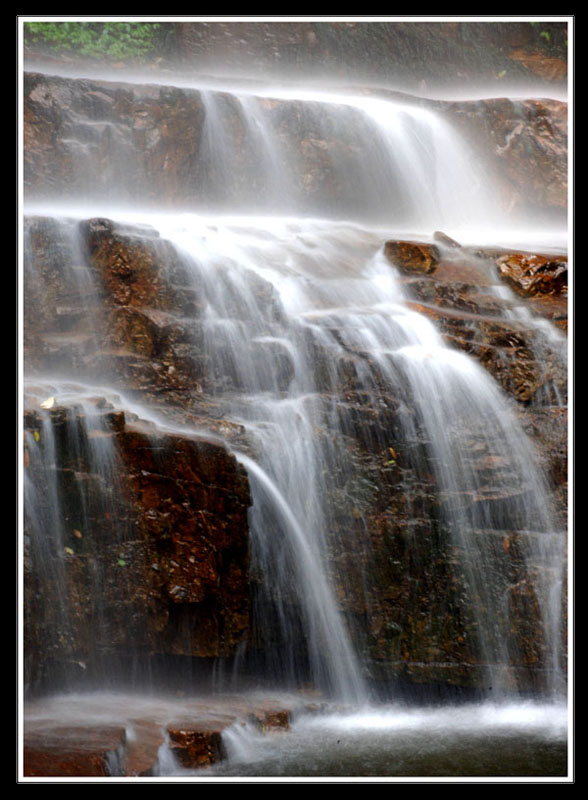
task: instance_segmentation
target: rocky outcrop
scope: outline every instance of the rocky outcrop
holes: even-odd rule
[[[565,338],[561,338],[559,353],[546,345],[544,329],[534,325],[528,313],[542,317],[564,332],[567,326],[567,256],[551,257],[526,253],[511,253],[449,246],[418,275],[413,262],[407,263],[401,254],[409,247],[411,252],[418,247],[429,252],[433,245],[392,241],[386,243],[385,254],[404,275],[402,280],[416,310],[432,319],[439,327],[448,343],[474,356],[500,384],[507,393],[523,404],[549,405],[556,396],[565,401],[567,390],[567,368]],[[502,282],[516,293],[511,294],[501,291]]]
[[[139,195],[143,206],[184,207],[205,201],[213,207],[227,203],[259,204],[273,210],[277,196],[283,201],[283,188],[272,187],[281,159],[275,158],[271,174],[261,174],[255,118],[247,120],[246,107],[238,96],[220,91],[203,91],[163,86],[80,80],[27,73],[24,84],[24,184],[28,199],[41,199],[58,195],[64,200],[89,195],[104,202],[133,203]],[[567,203],[567,103],[547,99],[462,101],[450,103],[400,95],[403,101],[439,110],[476,144],[476,157],[488,165],[489,173],[502,189],[498,202],[506,212],[530,208],[535,212],[562,213]],[[381,211],[367,192],[357,199],[366,180],[362,158],[365,143],[375,136],[360,114],[350,108],[339,110],[346,115],[344,124],[323,124],[300,102],[267,98],[262,102],[267,124],[284,152],[295,155],[300,169],[283,175],[289,186],[289,195],[317,213],[327,206],[373,215]],[[346,163],[344,180],[341,176],[340,163]],[[218,147],[225,148],[219,160]]]
[[[531,208],[535,214],[548,212],[562,216],[567,206],[568,181],[567,134],[567,103],[549,99],[534,99],[512,100],[504,98],[443,105],[448,117],[467,134],[469,141],[474,143],[477,155],[487,164],[489,171],[500,183],[505,211],[513,212],[521,208]]]
[[[541,634],[540,611],[532,574],[528,570],[526,536],[499,522],[473,532],[479,552],[484,554],[483,572],[492,577],[482,595],[467,581],[472,567],[467,546],[458,543],[444,523],[444,504],[448,499],[432,476],[419,470],[414,450],[427,445],[426,439],[413,443],[389,436],[394,446],[367,454],[350,445],[350,458],[354,458],[355,487],[347,485],[340,495],[333,535],[333,556],[339,576],[337,596],[351,630],[355,630],[372,679],[408,686],[423,685],[440,687],[441,693],[453,686],[489,690],[487,665],[480,657],[479,626],[509,631],[510,640],[493,644],[510,651],[512,659],[501,675],[503,685],[541,691],[551,677],[545,669],[548,645]],[[460,498],[465,505],[495,504],[498,518],[503,504],[515,506],[525,489],[517,484],[497,492],[495,482],[509,472],[510,460],[500,460],[482,448],[483,436],[472,438],[472,468],[476,470],[481,489],[476,496]],[[561,443],[565,427],[565,416],[556,421],[554,441]],[[347,547],[342,547],[336,531],[345,532]],[[551,564],[544,562],[536,569],[549,571]],[[369,573],[369,585],[361,578]],[[562,642],[565,636],[562,622]]]
[[[525,554],[528,543],[518,529],[532,527],[530,516],[505,520],[501,510],[503,504],[513,511],[526,491],[513,472],[510,454],[495,455],[483,433],[484,420],[478,433],[473,428],[467,446],[468,468],[476,477],[478,493],[458,500],[474,519],[476,506],[485,506],[494,521],[474,533],[485,559],[484,570],[493,577],[487,588],[494,596],[476,596],[474,603],[482,617],[472,617],[472,589],[464,580],[469,571],[467,547],[457,542],[444,523],[444,503],[456,501],[448,498],[424,455],[430,447],[425,430],[415,421],[410,399],[385,388],[378,394],[362,392],[350,369],[339,405],[349,437],[346,441],[348,463],[353,463],[353,476],[335,490],[332,550],[340,580],[337,597],[364,647],[372,675],[414,683],[484,687],[485,669],[480,660],[476,633],[485,611],[493,617],[486,622],[509,631],[513,639],[504,646],[518,653],[508,677],[511,685],[540,689],[545,679],[546,644],[539,632],[539,606]],[[432,319],[448,343],[476,358],[509,395],[523,426],[537,445],[537,457],[547,476],[558,523],[565,530],[567,413],[565,406],[567,380],[565,335],[560,335],[559,347],[545,341],[542,326],[534,324],[520,295],[503,292],[501,265],[510,258],[527,263],[551,263],[556,260],[522,254],[473,252],[438,234],[439,249],[425,242],[389,241],[383,249],[399,272],[406,291],[415,298],[409,306]],[[553,305],[533,306],[532,315],[543,314],[552,322],[565,326],[566,292],[563,269],[552,268],[553,282],[539,284]],[[361,577],[367,573],[372,577],[368,587]],[[539,569],[550,571],[548,559]]]
[[[160,207],[171,200],[181,200],[192,196],[192,183],[199,170],[198,154],[205,111],[199,93],[154,86],[137,86],[99,81],[76,80],[30,74],[25,77],[23,121],[24,151],[24,184],[29,196],[54,196],[57,190],[63,199],[86,195],[90,188],[94,196],[113,200],[112,187],[117,185],[116,198],[119,202],[141,196],[144,204],[155,200]],[[127,188],[121,188],[120,175],[128,176]]]
[[[435,271],[439,257],[439,252],[436,246],[417,242],[399,241],[387,241],[384,246],[384,252],[387,258],[404,272],[411,273],[431,273]]]
[[[108,221],[99,219],[57,227],[49,218],[38,217],[27,220],[26,235],[28,241],[26,307],[24,333],[26,369],[31,372],[51,369],[90,378],[100,373],[112,386],[120,386],[153,398],[166,397],[170,403],[183,403],[186,396],[201,389],[206,371],[198,315],[198,298],[175,251],[148,228],[125,232]],[[88,304],[91,297],[98,298],[97,302]]]
[[[122,229],[103,219],[57,225],[47,217],[27,220],[26,308],[24,330],[24,352],[29,385],[26,404],[26,472],[37,491],[28,504],[25,563],[27,578],[26,646],[27,682],[33,686],[48,674],[71,678],[86,672],[100,675],[106,661],[178,656],[206,659],[232,656],[249,630],[249,541],[247,509],[250,502],[247,477],[222,443],[137,425],[137,416],[97,390],[89,400],[44,409],[40,406],[52,389],[34,385],[34,374],[73,374],[77,382],[102,380],[162,409],[163,418],[237,440],[242,436],[242,427],[216,416],[210,396],[210,376],[201,341],[198,298],[175,251],[147,228]],[[43,605],[43,597],[60,598],[56,605]]]
[[[199,293],[176,252],[147,228],[128,228],[100,218],[58,227],[50,219],[35,217],[26,224],[32,262],[26,265],[25,359],[29,383],[25,428],[25,468],[37,491],[28,503],[25,561],[27,677],[32,685],[54,676],[98,675],[115,659],[139,662],[160,657],[208,660],[232,657],[243,642],[257,639],[251,618],[247,509],[250,501],[246,474],[219,441],[146,426],[122,403],[100,394],[69,404],[42,404],[50,392],[40,376],[47,371],[74,375],[81,382],[104,374],[111,385],[162,412],[162,419],[215,433],[248,451],[244,428],[217,413],[222,377],[213,374],[203,351]],[[317,383],[341,419],[341,469],[331,477],[329,552],[338,600],[374,679],[480,687],[485,671],[477,659],[471,592],[463,580],[468,554],[453,541],[442,520],[442,497],[425,455],[429,444],[408,397],[374,375],[375,385],[368,393],[360,378],[366,354],[350,352],[339,366],[340,386],[320,379],[321,362],[330,355],[316,352]],[[438,232],[434,243],[390,241],[384,249],[399,271],[413,307],[433,319],[449,343],[478,359],[512,399],[551,479],[558,514],[565,515],[566,453],[565,366],[555,346],[544,346],[541,329],[515,313],[518,305],[530,303],[553,323],[565,323],[564,259],[537,260],[530,255],[467,250]],[[536,687],[541,685],[544,644],[537,636],[537,609],[518,534],[498,523],[477,533],[491,557],[496,592],[509,599],[511,627],[521,649],[511,682]],[[480,495],[462,499],[471,505],[515,502],[525,488],[503,478],[511,469],[508,459],[500,459],[472,432],[469,468],[479,476]],[[515,264],[558,264],[539,272],[541,294],[503,296],[501,266],[514,258]],[[274,304],[272,289],[256,278],[263,303]],[[498,485],[510,487],[505,495],[495,493]],[[317,437],[332,435],[317,427]]]
[[[119,697],[125,711],[116,708],[117,699],[110,695],[103,698],[102,713],[105,718],[111,717],[122,721],[101,724],[82,720],[74,727],[59,719],[65,709],[56,714],[58,719],[43,719],[43,701],[34,709],[41,712],[37,721],[34,712],[28,720],[24,746],[23,773],[25,777],[147,777],[158,774],[161,749],[167,750],[167,758],[175,761],[180,768],[191,770],[213,765],[227,757],[222,734],[232,726],[250,726],[259,735],[288,730],[292,708],[287,704],[270,698],[247,701],[243,699],[218,695],[213,700],[193,699],[164,701],[150,716],[140,704],[126,703]],[[308,704],[304,710],[313,711]],[[52,704],[50,711],[57,711]]]
[[[497,260],[500,276],[518,293],[524,296],[561,297],[565,298],[567,294],[567,257],[557,258],[518,253],[501,256]]]
[[[112,775],[112,764],[121,745],[125,738],[125,726],[117,726],[86,729],[82,727],[76,728],[59,728],[39,733],[29,733],[24,751],[23,774],[27,777],[51,778],[55,777],[82,778],[100,778]]]
[[[43,682],[48,671],[53,679],[74,679],[85,674],[100,678],[107,664],[149,659],[158,654],[207,657],[231,656],[247,634],[249,623],[249,550],[247,512],[250,501],[246,475],[222,444],[177,434],[164,434],[132,424],[124,414],[98,398],[96,409],[56,406],[47,412],[31,397],[25,419],[26,477],[36,490],[27,500],[25,535],[25,658],[27,683]]]

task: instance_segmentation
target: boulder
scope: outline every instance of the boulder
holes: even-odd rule
[[[502,256],[497,259],[498,272],[501,278],[518,293],[524,296],[555,296],[559,297],[567,295],[567,284],[568,274],[567,257],[550,258],[545,256],[530,254],[516,253]]]
[[[421,273],[428,274],[434,272],[437,266],[439,259],[439,249],[434,245],[408,241],[391,241],[386,242],[384,246],[384,253],[389,260],[402,271],[408,273]]]
[[[183,768],[193,769],[211,765],[222,759],[223,752],[222,737],[222,729],[231,723],[224,721],[210,721],[190,724],[174,723],[168,724],[167,729],[172,753]]]

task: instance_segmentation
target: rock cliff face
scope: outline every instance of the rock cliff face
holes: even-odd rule
[[[100,427],[89,431],[83,409],[55,407],[43,421],[39,413],[27,412],[25,421],[27,478],[35,484],[37,495],[28,498],[25,561],[25,657],[29,681],[66,680],[88,673],[92,680],[104,679],[110,665],[139,663],[155,653],[210,658],[230,655],[243,640],[249,624],[247,509],[250,501],[246,476],[222,445],[194,438],[159,434],[132,426],[123,413],[112,410],[102,399],[97,399]],[[115,460],[109,471],[97,461],[91,439],[99,436]],[[55,513],[61,514],[61,526],[51,525]]]
[[[247,452],[251,445],[244,428],[218,411],[224,376],[213,369],[203,341],[204,300],[176,250],[147,226],[126,226],[103,217],[59,223],[38,215],[26,221],[24,356],[28,381],[25,415],[25,478],[33,487],[27,503],[25,542],[26,667],[29,684],[88,672],[99,678],[109,661],[137,662],[159,655],[208,659],[231,658],[246,641],[253,651],[258,641],[249,601],[261,576],[250,574],[247,474],[227,449],[232,446]],[[372,364],[378,389],[367,392],[360,377],[369,356],[350,348],[336,387],[320,377],[321,365],[327,373],[329,352],[316,352],[317,384],[341,421],[346,467],[329,482],[333,515],[328,548],[337,599],[371,678],[483,687],[483,666],[475,644],[478,621],[472,617],[472,588],[464,584],[466,553],[450,537],[442,516],[443,492],[424,455],[430,443],[416,415],[414,398],[388,386]],[[567,260],[547,255],[466,249],[438,233],[434,242],[389,241],[384,249],[409,294],[411,307],[433,320],[448,343],[478,360],[505,392],[537,446],[559,517],[565,517],[566,453],[566,346],[549,341],[551,326],[566,331]],[[123,200],[112,196],[113,185],[150,202],[180,207],[211,179],[202,156],[206,99],[201,92],[29,75],[25,87],[25,182],[30,198],[75,196],[90,186],[100,199]],[[506,203],[531,196],[544,212],[563,207],[565,158],[562,107],[554,103],[522,103],[518,107],[505,103],[458,104],[444,110],[493,142],[493,154],[511,191]],[[496,599],[475,598],[488,616],[501,602],[519,649],[510,684],[536,688],[545,684],[546,645],[540,632],[538,603],[518,532],[497,522],[475,532],[485,543]],[[310,198],[337,198],[340,187],[320,158],[327,148],[354,149],[344,136],[328,143],[309,131],[302,141],[301,186]],[[485,491],[460,500],[466,505],[502,503],[496,490],[512,472],[509,458],[498,458],[473,431],[467,462]],[[49,375],[92,385],[98,375],[110,388],[76,401],[53,404]],[[281,390],[292,380],[292,366],[277,342],[272,344]],[[149,405],[170,421],[170,429],[148,425],[133,403]],[[280,308],[270,284],[255,275],[257,296],[279,316]],[[222,100],[237,139],[243,122],[234,97]],[[283,102],[271,99],[267,104],[288,139]],[[84,148],[93,172],[80,169],[75,148]],[[522,497],[526,488],[506,480],[507,494]],[[535,153],[522,167],[516,148]],[[491,291],[502,280],[515,294]],[[179,427],[207,434],[180,433]],[[333,435],[317,429],[317,438]],[[111,395],[124,392],[124,403]]]
[[[522,205],[532,208],[539,215],[546,210],[563,213],[567,205],[568,180],[567,149],[567,103],[546,99],[513,100],[502,98],[468,103],[449,104],[447,110],[451,119],[481,146],[480,153],[488,159],[489,168],[501,177],[505,206],[512,209]]]
[[[102,218],[72,224],[75,235],[46,218],[33,217],[26,224],[32,262],[27,269],[25,359],[30,380],[26,418],[26,473],[37,488],[27,516],[26,649],[30,682],[87,669],[97,675],[111,659],[139,660],[159,654],[212,658],[231,657],[248,638],[255,647],[256,633],[251,616],[247,510],[250,501],[246,474],[220,442],[145,427],[131,411],[121,411],[109,397],[93,397],[86,403],[42,409],[41,402],[51,390],[40,380],[44,372],[74,374],[81,383],[99,374],[116,388],[164,410],[171,422],[195,426],[247,449],[243,428],[217,416],[215,397],[219,387],[202,348],[198,296],[187,286],[181,260],[170,245],[145,228],[124,228]],[[475,648],[471,597],[463,583],[464,556],[441,522],[442,493],[433,474],[418,467],[428,443],[424,432],[407,440],[401,417],[414,413],[391,388],[383,383],[377,404],[358,382],[353,362],[362,355],[349,353],[349,370],[332,401],[344,423],[347,470],[332,481],[334,514],[331,551],[338,600],[374,678],[478,686],[484,678]],[[500,279],[509,263],[534,275],[541,264],[541,282],[526,288],[541,312],[561,326],[565,322],[564,261],[516,254],[469,252],[439,236],[439,245],[388,241],[385,250],[403,277],[417,310],[433,319],[451,344],[477,358],[517,404],[525,425],[537,440],[561,516],[565,515],[565,407],[552,401],[565,395],[565,364],[541,349],[540,332],[526,321],[508,318],[513,302],[485,292],[484,286]],[[498,527],[480,532],[493,556],[492,573],[503,577],[494,590],[508,596],[513,636],[524,643],[513,681],[540,687],[545,644],[538,637],[537,604],[515,532]],[[490,488],[510,467],[472,438],[471,467]],[[71,279],[84,260],[98,295]],[[63,520],[47,539],[42,527],[54,525],[55,512]],[[109,454],[100,458],[92,445],[98,439]],[[260,289],[270,301],[273,292],[260,281]],[[100,305],[87,307],[87,298],[98,296]],[[489,495],[470,500],[487,503]]]
[[[76,404],[43,410],[40,405],[51,389],[33,382],[28,389],[25,426],[27,475],[36,489],[28,504],[26,649],[31,681],[42,678],[50,660],[69,673],[77,663],[100,674],[101,665],[113,656],[134,658],[156,653],[209,657],[232,655],[249,628],[248,541],[247,511],[250,501],[246,475],[222,443],[191,436],[135,426],[136,415],[116,408],[104,397],[92,397],[86,407]],[[181,326],[182,315],[194,299],[177,288],[174,257],[167,245],[153,238],[115,233],[111,222],[95,219],[78,226],[83,249],[72,249],[72,238],[57,234],[54,221],[35,217],[27,227],[30,259],[24,339],[28,375],[65,373],[90,382],[95,375],[140,397],[164,400],[171,409],[189,405],[202,367],[197,335]],[[76,269],[81,270],[86,257],[99,291],[86,296],[88,286],[71,279]],[[182,421],[198,424],[196,415],[183,414]],[[88,306],[88,297],[99,297],[100,307]],[[49,597],[61,598],[54,607],[44,601]],[[100,440],[101,453],[95,451],[94,440]]]
[[[341,526],[355,517],[359,529],[367,521],[368,539],[362,552],[337,553],[346,576],[340,592],[341,605],[367,621],[366,648],[374,674],[393,674],[410,682],[482,686],[483,673],[475,645],[476,622],[463,576],[467,571],[465,550],[453,541],[443,521],[444,490],[430,470],[419,468],[419,457],[431,446],[422,427],[413,439],[406,438],[402,417],[415,412],[384,391],[377,406],[365,407],[361,394],[346,386],[342,399],[349,402],[355,464],[359,478],[353,503],[342,511]],[[567,259],[470,250],[437,233],[439,245],[422,242],[388,241],[383,251],[400,272],[414,309],[432,319],[449,345],[474,357],[512,398],[523,427],[536,442],[538,457],[547,475],[559,523],[565,527],[567,474],[567,372],[564,340],[553,350],[543,340],[544,330],[531,324],[529,316],[513,314],[520,302],[538,318],[542,315],[565,330],[567,315],[567,284],[561,282]],[[520,650],[510,680],[536,689],[542,685],[546,643],[538,633],[538,606],[520,536],[511,529],[514,519],[503,525],[498,520],[477,531],[488,559],[485,569],[493,578],[495,595],[509,600],[497,603],[510,618],[510,631]],[[527,489],[505,478],[513,468],[509,457],[492,455],[483,436],[472,432],[470,466],[481,487],[479,494],[465,502],[500,504],[509,496],[515,498]],[[530,280],[516,283],[526,300],[490,291],[503,278],[508,286],[513,280],[504,265],[515,264],[517,278],[526,265]],[[360,592],[361,563],[372,580],[368,594]],[[543,268],[539,285],[532,280],[538,264]],[[476,598],[480,608],[488,607],[488,599]],[[539,569],[550,570],[548,562]],[[523,528],[530,522],[520,519]]]
[[[24,181],[29,198],[54,197],[57,192],[62,200],[88,195],[118,205],[139,196],[143,206],[182,207],[205,200],[212,206],[229,201],[254,203],[268,191],[258,167],[259,147],[255,132],[256,121],[247,118],[245,102],[229,93],[62,78],[30,73],[25,76],[24,119]],[[503,210],[508,213],[526,204],[537,213],[563,213],[567,199],[567,104],[553,100],[493,100],[444,103],[397,95],[405,101],[442,111],[476,146],[478,157],[488,162],[489,173],[501,182]],[[297,192],[305,207],[319,213],[326,208],[357,209],[357,196],[365,176],[361,172],[361,144],[355,132],[365,128],[365,121],[350,109],[344,125],[320,125],[301,103],[267,98],[263,110],[289,158],[295,153],[301,169],[283,176]],[[357,173],[350,186],[334,166],[333,157],[345,159]],[[228,137],[236,144],[230,158],[217,163],[213,153]],[[268,208],[275,208],[275,196],[267,196]],[[273,172],[279,169],[279,160],[274,157]],[[379,206],[364,209],[373,215]],[[362,196],[361,203],[366,207],[368,199]]]

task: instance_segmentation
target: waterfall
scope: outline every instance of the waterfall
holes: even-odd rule
[[[368,573],[354,602],[346,601],[346,574],[341,564],[357,557],[357,572],[370,557],[369,497],[385,490],[355,471],[353,457],[361,440],[389,471],[396,469],[401,448],[405,501],[417,504],[416,487],[428,481],[439,494],[428,502],[460,568],[476,660],[482,674],[476,685],[499,691],[519,688],[510,668],[523,662],[511,610],[520,602],[537,603],[542,635],[540,661],[550,689],[562,692],[564,668],[559,644],[564,567],[563,536],[550,508],[548,486],[531,443],[498,385],[472,357],[448,347],[432,322],[409,306],[410,296],[382,249],[385,231],[430,235],[439,228],[472,241],[515,236],[516,226],[503,224],[492,179],[444,117],[413,102],[332,93],[192,90],[204,111],[197,166],[176,175],[183,188],[178,208],[153,209],[168,184],[154,185],[140,154],[127,155],[130,134],[123,125],[92,129],[119,173],[99,174],[91,137],[71,150],[72,174],[86,178],[63,188],[61,212],[41,207],[27,197],[30,213],[41,211],[52,219],[54,251],[26,242],[26,290],[32,300],[43,294],[54,266],[64,287],[63,319],[77,316],[87,329],[83,342],[55,332],[44,341],[45,357],[27,376],[43,427],[28,442],[25,501],[28,530],[41,563],[57,560],[62,571],[53,578],[59,607],[65,545],[59,488],[50,480],[59,458],[48,409],[40,410],[40,403],[55,392],[57,405],[67,409],[67,460],[74,462],[80,436],[93,455],[92,474],[116,495],[118,462],[110,430],[102,429],[83,388],[94,382],[97,396],[110,377],[124,393],[120,375],[106,362],[110,354],[103,345],[97,361],[88,356],[102,324],[96,314],[102,291],[82,242],[80,218],[107,216],[150,242],[159,241],[165,270],[197,301],[197,313],[184,306],[182,320],[193,312],[192,342],[201,342],[207,370],[203,387],[195,374],[187,410],[195,414],[201,399],[214,404],[215,418],[243,429],[245,443],[226,443],[248,475],[252,498],[250,516],[253,633],[248,656],[270,682],[289,688],[308,683],[327,695],[358,706],[369,696],[369,672],[362,618],[373,601]],[[496,566],[510,547],[521,552],[518,595],[511,575],[499,574]],[[108,508],[87,509],[81,496],[78,530],[83,542],[85,520],[98,516],[113,547]],[[140,418],[149,417],[152,394],[138,382],[128,394],[138,396]],[[49,491],[54,520],[39,519],[37,495]],[[101,625],[100,592],[109,575],[94,574],[97,626]],[[371,421],[370,413],[390,414],[394,404],[395,422],[384,428]],[[127,199],[138,205],[144,196],[150,209],[131,211]],[[81,184],[84,188],[81,210],[72,205]],[[123,207],[103,209],[114,196]],[[161,403],[154,416],[162,424]]]
[[[477,631],[490,686],[499,689],[503,666],[517,660],[516,644],[509,632],[510,621],[508,580],[485,572],[491,568],[492,549],[514,530],[528,561],[552,565],[551,581],[537,591],[551,648],[550,662],[555,686],[562,682],[555,632],[559,627],[559,599],[563,578],[562,541],[550,511],[547,489],[532,446],[493,381],[473,359],[446,346],[430,321],[405,307],[406,298],[390,264],[367,238],[364,256],[344,269],[351,241],[361,250],[361,231],[317,221],[246,220],[223,225],[217,220],[212,233],[203,228],[199,220],[185,220],[178,231],[177,222],[166,222],[165,235],[191,257],[198,287],[208,287],[208,352],[220,354],[219,374],[232,376],[226,398],[228,414],[251,431],[266,477],[248,460],[256,498],[252,520],[256,557],[265,574],[276,572],[270,583],[286,597],[292,583],[308,605],[306,624],[313,654],[331,652],[333,666],[350,665],[348,679],[325,685],[346,686],[357,671],[333,616],[334,601],[328,596],[320,553],[324,546],[324,532],[335,528],[327,499],[335,495],[334,476],[346,472],[345,425],[337,406],[346,358],[368,354],[374,367],[363,366],[358,383],[372,396],[367,405],[378,405],[376,375],[399,394],[408,392],[417,416],[408,418],[404,439],[416,438],[410,427],[425,427],[428,444],[427,460],[416,469],[434,469],[444,497],[443,514],[456,545],[464,550],[467,579],[478,610]],[[255,281],[249,283],[253,269],[274,287],[282,305],[260,305]],[[319,376],[313,353],[328,352],[328,364]],[[276,544],[267,532],[283,528],[290,544]],[[230,320],[228,309],[239,303],[238,320]],[[283,627],[289,631],[285,608],[279,607]],[[282,665],[295,662],[294,653],[288,659],[282,650]],[[383,450],[389,433],[379,432]],[[325,629],[333,633],[325,649]]]

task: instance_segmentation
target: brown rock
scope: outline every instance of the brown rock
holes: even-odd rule
[[[553,213],[560,213],[567,208],[568,180],[567,135],[567,103],[549,99],[510,100],[504,97],[474,102],[459,102],[444,106],[448,114],[474,144],[483,159],[489,162],[501,188],[504,210],[510,214],[519,207],[546,209]]]
[[[124,727],[115,726],[100,728],[58,728],[25,735],[23,774],[27,777],[106,777],[112,774],[111,767],[116,757],[116,753],[126,739]]]
[[[150,238],[126,235],[116,229],[112,221],[101,219],[93,219],[82,225],[89,248],[92,264],[98,272],[107,294],[106,299],[115,306],[148,307],[161,310],[171,310],[179,304],[169,283],[169,278],[165,273],[166,255],[158,245],[157,237],[153,231]],[[171,251],[163,245],[169,255]]]
[[[247,510],[250,501],[246,474],[221,444],[189,438],[157,435],[156,430],[125,426],[117,415],[109,436],[120,457],[120,471],[111,474],[98,472],[89,447],[66,449],[55,473],[48,476],[37,459],[28,458],[30,477],[39,488],[39,516],[50,514],[52,492],[42,490],[48,480],[54,481],[64,519],[69,521],[60,548],[36,526],[36,517],[27,518],[25,649],[27,653],[27,681],[40,678],[51,661],[61,663],[68,674],[95,669],[101,656],[163,653],[210,657],[229,656],[243,640],[249,625],[249,545]],[[54,440],[65,442],[84,429],[85,419],[58,405],[49,412]],[[51,447],[49,430],[42,425],[39,413],[27,414],[26,429],[32,437],[36,430],[40,447]],[[61,603],[47,604],[40,599],[51,596],[61,597]]]
[[[546,295],[567,296],[567,280],[568,274],[567,257],[550,258],[538,255],[516,253],[503,256],[497,259],[498,272],[501,278],[506,282],[518,293],[525,296]]]
[[[384,248],[384,252],[387,258],[396,266],[401,270],[408,273],[431,273],[435,271],[439,258],[439,253],[438,248],[434,245],[416,242],[406,241],[387,241]]]
[[[568,72],[567,62],[561,58],[546,55],[545,52],[536,51],[532,51],[524,49],[515,49],[509,53],[508,58],[520,64],[531,73],[551,82],[560,82],[566,79]]]
[[[461,245],[455,240],[443,232],[441,231],[435,231],[433,235],[433,239],[438,242],[442,245],[454,249],[461,249]]]
[[[155,200],[159,206],[191,197],[199,169],[198,156],[205,113],[199,92],[147,85],[141,86],[96,80],[75,80],[27,72],[24,94],[25,181],[28,191],[43,194],[59,185],[61,196],[76,197],[90,184],[97,196],[110,198],[113,184],[119,186],[124,199],[131,199],[140,193],[144,201]],[[89,160],[82,165],[72,144],[76,138],[86,144]],[[127,181],[120,181],[121,173],[127,177]]]
[[[268,711],[265,716],[265,727],[269,729],[274,729],[287,730],[290,726],[290,716],[287,710],[279,709],[281,710]]]
[[[222,731],[229,723],[224,720],[216,722],[212,721],[193,724],[172,723],[167,726],[171,749],[175,756],[184,768],[197,768],[214,764],[222,758]]]
[[[164,744],[164,736],[161,725],[156,721],[140,719],[142,720],[133,720],[132,727],[132,736],[126,738],[124,750],[121,757],[121,772],[127,776],[150,776],[157,761],[159,748]]]

